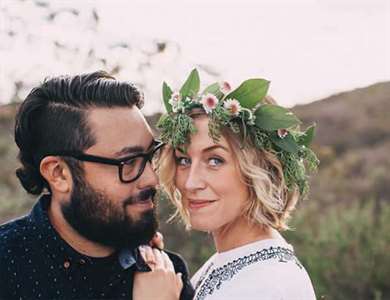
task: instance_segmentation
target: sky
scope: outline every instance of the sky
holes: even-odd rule
[[[333,94],[384,81],[390,81],[390,1],[384,0],[165,0],[110,0],[83,1],[63,0],[40,1],[1,0],[0,8],[0,103],[7,103],[15,93],[15,81],[24,82],[18,96],[22,99],[33,86],[42,81],[44,77],[67,73],[72,74],[104,68],[110,70],[118,66],[116,78],[136,82],[145,91],[146,101],[144,112],[148,114],[162,109],[161,101],[161,84],[166,80],[172,87],[178,89],[193,67],[200,69],[202,85],[207,85],[212,81],[227,80],[234,88],[247,78],[265,78],[271,81],[270,93],[281,105],[290,106],[311,102]],[[156,43],[166,43],[166,48],[161,52],[156,52]],[[57,12],[55,17],[49,18],[52,12]]]

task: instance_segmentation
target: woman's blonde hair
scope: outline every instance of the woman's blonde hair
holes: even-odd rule
[[[235,161],[244,183],[248,186],[249,195],[246,207],[243,211],[243,215],[249,219],[253,223],[281,230],[289,229],[287,223],[291,213],[294,209],[299,197],[298,189],[289,190],[285,182],[283,174],[283,168],[279,160],[275,154],[271,152],[256,148],[251,140],[242,141],[241,137],[233,132],[228,128],[222,128],[222,135],[227,141],[232,150]],[[175,184],[176,167],[176,163],[174,155],[174,149],[168,144],[160,157],[158,171],[161,185],[168,196],[177,209],[174,216],[179,215],[181,216],[188,229],[190,225],[189,213],[182,204],[181,195]],[[189,116],[194,119],[207,114],[204,112],[197,111]],[[266,101],[269,103],[274,103],[273,98],[267,97]]]

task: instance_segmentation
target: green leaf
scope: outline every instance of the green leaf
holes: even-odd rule
[[[200,87],[200,80],[198,71],[195,69],[193,69],[183,86],[181,87],[180,92],[181,95],[184,100],[187,96],[192,96],[196,95],[199,91]]]
[[[316,124],[315,126],[315,124],[307,128],[303,135],[300,137],[299,142],[302,146],[303,145],[307,147],[310,147],[310,145],[315,135]]]
[[[256,126],[262,129],[269,131],[280,129],[287,129],[293,126],[297,125],[301,123],[299,119],[290,111],[282,107],[275,105],[266,104],[259,107],[254,113],[256,117],[255,122]]]
[[[229,99],[235,99],[239,101],[242,107],[250,109],[254,107],[266,96],[269,86],[270,82],[264,79],[250,79],[245,81],[236,89],[230,93],[224,98]]]
[[[214,83],[206,87],[202,93],[202,95],[206,95],[206,94],[210,93],[216,96],[219,100],[223,98],[224,94],[221,92],[219,83]]]
[[[275,133],[271,135],[271,139],[274,144],[282,150],[292,153],[297,155],[299,150],[299,146],[290,133],[285,137],[284,138],[280,138],[277,134],[278,133]]]
[[[172,107],[169,101],[173,92],[172,91],[170,87],[165,83],[167,82],[163,82],[163,91],[162,89],[163,96],[163,100],[166,110],[168,113],[172,112]]]

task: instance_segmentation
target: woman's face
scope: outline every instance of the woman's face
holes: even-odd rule
[[[176,161],[176,178],[175,183],[181,194],[184,207],[188,210],[190,217],[190,222],[193,229],[212,232],[221,229],[228,225],[242,215],[243,209],[248,197],[248,188],[243,182],[238,168],[235,163],[234,154],[226,139],[222,136],[216,144],[209,136],[208,132],[208,119],[205,115],[195,119],[194,121],[197,132],[191,136],[191,142],[187,149],[186,155],[178,150],[175,151]]]

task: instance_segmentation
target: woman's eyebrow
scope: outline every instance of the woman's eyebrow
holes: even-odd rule
[[[208,152],[212,151],[216,149],[220,149],[224,150],[224,151],[229,153],[230,152],[228,148],[219,144],[215,144],[217,145],[213,145],[209,147],[207,147],[201,150],[201,152]],[[178,152],[185,155],[187,154],[185,153],[179,149],[177,149],[179,148],[175,149],[174,154],[176,157],[176,152]]]
[[[229,149],[226,147],[219,144],[215,145],[214,145],[206,148],[201,151],[204,152],[209,152],[216,149],[221,149],[227,152],[229,152]]]

